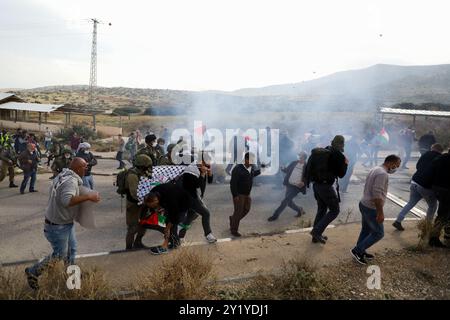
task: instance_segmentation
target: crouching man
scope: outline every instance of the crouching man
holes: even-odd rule
[[[73,265],[75,262],[77,243],[75,235],[74,220],[75,207],[86,201],[91,201],[96,203],[100,201],[100,197],[98,193],[94,192],[84,195],[80,195],[80,187],[83,183],[82,179],[87,169],[87,163],[82,158],[74,158],[70,165],[70,169],[65,169],[53,180],[50,192],[47,210],[46,209],[44,232],[46,238],[52,247],[53,253],[31,267],[25,269],[29,286],[33,289],[38,290],[38,278],[53,260],[62,260],[69,265]]]
[[[157,210],[162,207],[166,213],[166,225],[164,231],[164,240],[162,245],[151,248],[151,253],[157,255],[169,252],[168,251],[169,247],[176,248],[181,244],[178,235],[178,224],[182,222],[185,218],[188,210],[191,206],[191,197],[183,188],[175,184],[167,183],[154,187],[150,193],[144,198],[144,203],[149,209]]]

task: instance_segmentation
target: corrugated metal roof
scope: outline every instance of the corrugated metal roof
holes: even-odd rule
[[[0,101],[4,99],[8,98],[12,96],[14,96],[14,94],[8,93],[6,93],[0,92]]]
[[[0,104],[0,109],[7,110],[29,111],[34,112],[44,112],[46,113],[55,111],[63,106],[64,105],[42,104],[30,103],[10,102],[6,102],[8,103]]]
[[[448,111],[441,111],[421,110],[403,109],[391,108],[381,108],[379,112],[388,114],[407,115],[412,115],[425,116],[446,117],[450,117],[450,112]]]

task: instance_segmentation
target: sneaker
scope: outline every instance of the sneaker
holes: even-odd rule
[[[20,194],[24,195],[26,193],[22,190],[20,190]]]
[[[217,242],[217,240],[212,233],[209,233],[206,237],[207,242],[211,244]]]
[[[429,245],[430,247],[441,248],[447,248],[447,246],[441,242],[439,238],[430,238],[429,241]]]
[[[366,252],[363,254],[363,257],[367,260],[372,260],[376,257],[375,256]]]
[[[18,186],[13,183],[10,183],[9,188],[17,188]]]
[[[25,271],[25,273],[27,277],[27,281],[30,288],[34,290],[38,290],[39,288],[38,283],[38,279],[35,275],[31,273],[30,268],[26,268]]]
[[[278,217],[276,216],[271,216],[267,219],[269,222],[277,220]]]
[[[236,237],[241,237],[242,236],[239,232],[235,231],[236,232],[231,232],[232,235]]]
[[[35,190],[29,190],[30,193],[36,193],[39,191]]]
[[[400,222],[396,221],[392,224],[398,231],[403,231],[405,230],[401,224]]]
[[[155,247],[151,247],[150,249],[150,253],[154,255],[159,255],[168,253],[168,249],[166,249],[161,246],[157,246]]]
[[[323,244],[326,244],[326,240],[327,241],[324,237],[320,235],[316,235],[311,232],[312,240],[313,243],[319,243],[319,242]]]
[[[303,208],[299,208],[301,209],[298,211],[297,215],[294,216],[296,217],[301,217],[301,216],[306,214],[306,213]]]
[[[359,254],[355,251],[355,249],[350,250],[351,254],[357,262],[363,265],[367,265],[367,261],[366,261],[364,256]]]

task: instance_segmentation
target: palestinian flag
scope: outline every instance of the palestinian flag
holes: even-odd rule
[[[163,232],[166,225],[166,218],[164,209],[159,209],[161,210],[151,212],[150,215],[142,219],[140,219],[139,224],[143,227],[147,229],[151,229]]]
[[[379,134],[380,138],[381,144],[388,144],[390,139],[388,134],[384,127],[383,127],[380,132]]]

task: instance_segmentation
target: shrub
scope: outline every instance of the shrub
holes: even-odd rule
[[[90,141],[94,140],[99,138],[99,137],[98,133],[94,131],[94,130],[86,126],[82,125],[73,125],[73,127],[69,128],[65,128],[55,135],[58,138],[64,141],[68,141],[75,131],[78,135],[83,137],[85,141],[89,140]]]
[[[212,272],[212,262],[209,257],[202,255],[190,248],[179,248],[174,255],[163,261],[161,265],[147,273],[138,274],[139,283],[136,289],[139,299],[175,300],[194,299],[210,299],[214,284]]]
[[[131,114],[136,114],[141,113],[141,109],[136,107],[120,107],[122,108],[118,108],[114,109],[113,113],[122,116],[127,116]]]

